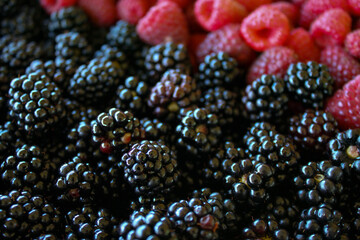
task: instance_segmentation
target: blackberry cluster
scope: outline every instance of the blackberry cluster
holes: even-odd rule
[[[138,198],[130,203],[130,208],[135,212],[140,212],[147,213],[151,211],[156,211],[162,213],[166,211],[167,209],[167,199],[165,199],[164,195],[160,194],[159,195],[151,196],[140,195]]]
[[[268,239],[281,240],[285,240],[290,239],[290,234],[284,229],[280,227],[278,222],[276,220],[272,219],[269,220],[265,219],[257,218],[259,219],[254,219],[250,225],[242,230],[242,237],[241,239],[247,240]]]
[[[119,48],[106,44],[104,44],[95,52],[94,56],[97,58],[105,58],[111,61],[117,62],[120,66],[121,64],[122,69],[127,69],[129,68],[128,64],[128,60],[127,57],[124,52],[120,51]]]
[[[143,127],[145,134],[145,138],[151,140],[159,141],[160,140],[171,143],[173,142],[173,138],[170,133],[171,133],[172,128],[171,127],[168,123],[160,121],[161,120],[155,119],[144,118],[140,120],[140,121]]]
[[[16,12],[20,9],[24,2],[23,0],[4,0],[0,2],[0,15],[3,17],[10,16]]]

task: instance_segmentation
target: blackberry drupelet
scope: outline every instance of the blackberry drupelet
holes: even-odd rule
[[[144,140],[139,143],[134,144],[128,152],[122,156],[122,161],[124,164],[124,175],[128,182],[134,189],[136,194],[152,196],[157,194],[170,192],[174,187],[179,178],[179,174],[177,159],[174,151],[173,151],[168,147],[160,142]]]
[[[144,64],[147,71],[148,77],[149,85],[155,85],[161,78],[164,73],[168,70],[172,69],[176,69],[185,74],[189,75],[192,70],[192,66],[190,62],[190,59],[187,48],[182,44],[176,44],[172,42],[161,44],[151,47],[148,51],[146,55]]]
[[[115,108],[111,108],[108,112],[104,112],[99,114],[96,119],[91,123],[92,133],[93,137],[92,138],[98,148],[105,154],[112,154],[119,155],[120,157],[130,149],[130,145],[134,143],[138,140],[142,140],[144,137],[144,130],[143,130],[139,120],[135,117],[134,117],[132,113],[127,111],[123,112],[120,110]]]
[[[2,0],[0,3],[0,16],[2,17],[11,16],[15,13],[20,9],[24,2],[23,0]]]
[[[338,131],[337,126],[338,126],[337,122],[331,113],[326,112],[319,110],[308,109],[304,113],[296,115],[290,118],[289,129],[289,134],[296,144],[303,150],[311,152],[312,155],[316,152],[323,154],[326,150],[327,144],[331,138],[333,138]]]
[[[297,190],[297,200],[302,204],[306,206],[315,206],[321,203],[335,204],[338,197],[342,194],[343,190],[342,179],[343,181],[343,172],[340,167],[335,166],[334,167],[330,161],[325,160],[317,163],[315,162],[310,162],[304,165],[300,166],[297,174],[293,180],[294,185]]]
[[[155,211],[163,213],[166,212],[168,206],[167,205],[167,200],[166,200],[164,195],[160,194],[152,197],[141,195],[136,199],[131,202],[130,207],[133,211],[139,211],[137,212],[147,213],[151,211]]]
[[[204,62],[200,63],[196,77],[198,85],[204,90],[209,88],[229,86],[233,86],[239,78],[241,72],[240,71],[237,61],[233,58],[227,53],[223,52],[215,53],[210,54],[205,57]]]
[[[327,97],[332,95],[334,90],[334,80],[331,76],[326,66],[312,61],[305,63],[299,62],[290,65],[285,76],[285,81],[287,90],[292,98],[297,101],[302,102],[306,106],[311,107],[316,109],[323,108],[324,101]]]
[[[121,223],[118,228],[119,233],[120,235],[119,240],[137,240],[144,239],[175,240],[179,239],[179,238],[174,231],[172,224],[168,217],[163,216],[160,212],[154,211],[150,211],[149,213],[145,213],[136,211],[130,216],[130,219]]]
[[[344,227],[342,213],[331,206],[327,204],[320,204],[322,205],[312,207],[305,209],[301,212],[300,218],[295,235],[295,240],[312,239],[320,239],[349,240],[348,236],[346,232],[346,227]]]
[[[86,121],[90,120],[91,121],[95,119],[100,114],[99,110],[89,107],[87,107],[74,100],[72,100],[65,98],[64,101],[67,114],[65,125],[65,131],[73,128],[82,121]]]
[[[10,84],[9,95],[9,114],[12,119],[15,120],[20,130],[24,130],[30,135],[37,136],[50,131],[66,114],[61,94],[61,92],[53,81],[52,81],[45,75],[39,72],[21,76],[12,80]]]
[[[180,110],[191,106],[196,104],[200,97],[201,92],[197,88],[195,80],[188,75],[184,74],[179,70],[173,70],[173,69],[165,72],[161,79],[152,89],[149,97],[148,102],[149,107],[153,109],[153,114],[158,118],[163,119],[166,121],[175,121],[178,115]]]
[[[124,52],[120,51],[119,48],[111,46],[107,44],[104,44],[95,52],[94,57],[97,58],[105,58],[111,61],[114,61],[118,63],[122,68],[123,69],[127,71],[129,63],[128,59]]]
[[[165,142],[166,143],[173,143],[172,128],[168,123],[164,122],[161,121],[155,118],[155,119],[144,118],[139,121],[142,125],[145,132],[145,138],[149,140],[153,140],[156,141],[161,140]]]
[[[277,221],[273,219],[267,220],[268,219],[256,218],[258,219],[253,219],[250,225],[249,226],[242,229],[242,234],[241,239],[248,240],[268,239],[277,240],[288,240],[292,239],[288,231],[282,228],[281,227]]]
[[[181,119],[181,123],[176,127],[176,131],[178,136],[177,144],[178,144],[180,148],[184,148],[186,152],[191,154],[197,156],[204,153],[209,153],[211,149],[219,143],[222,136],[222,132],[220,126],[218,118],[215,114],[210,114],[208,110],[200,108],[196,108],[195,110],[191,110],[187,111],[186,115]]]
[[[115,93],[117,87],[121,81],[125,76],[125,69],[122,69],[120,65],[116,62],[111,61],[104,58],[95,58],[86,65],[80,66],[76,71],[75,75],[71,78],[70,82],[70,86],[68,87],[68,91],[71,97],[84,104],[88,106],[97,106],[104,107],[107,99],[112,99]]]
[[[52,13],[49,20],[48,25],[48,29],[49,37],[54,39],[57,35],[68,32],[77,32],[81,34],[87,35],[91,28],[88,16],[86,14],[80,7],[73,6],[69,7],[62,8],[58,11]]]
[[[241,99],[242,104],[244,105],[245,111],[244,115],[251,121],[271,121],[275,122],[279,120],[285,113],[287,109],[288,97],[286,93],[285,84],[284,80],[280,79],[273,75],[266,75],[266,74],[255,80],[252,84],[247,86],[245,90]]]
[[[17,240],[24,239],[42,239],[41,236],[49,236],[60,238],[62,223],[61,215],[57,208],[47,201],[46,198],[40,195],[36,195],[26,191],[15,190],[5,194],[0,194],[0,235],[2,239],[13,239]]]
[[[66,213],[65,239],[67,240],[80,239],[92,239],[96,240],[105,239],[117,239],[119,236],[117,229],[118,219],[112,215],[110,211],[106,209],[99,209],[96,205],[86,204],[79,208],[75,208]]]
[[[52,161],[53,160],[47,158],[39,147],[27,145],[23,145],[15,150],[14,154],[7,156],[1,164],[0,169],[1,177],[5,184],[9,186],[9,189],[25,189],[36,193],[47,194],[51,192],[52,188],[53,182],[55,178],[56,166]]]
[[[116,108],[125,111],[127,110],[133,112],[137,116],[141,117],[147,115],[148,111],[147,110],[147,105],[146,101],[148,97],[150,90],[146,82],[140,81],[138,77],[131,76],[126,78],[125,83],[122,85],[118,86],[116,93],[115,104]]]

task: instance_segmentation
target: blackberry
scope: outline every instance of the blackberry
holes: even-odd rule
[[[89,23],[89,19],[85,12],[80,7],[73,6],[69,7],[62,8],[58,11],[53,12],[50,16],[48,24],[47,23],[49,36],[51,39],[60,34],[68,32],[77,32],[86,35],[90,31],[91,27]]]
[[[96,240],[105,239],[116,239],[120,236],[117,232],[117,224],[119,220],[111,214],[109,210],[105,209],[99,209],[95,206],[90,204],[86,204],[80,208],[76,208],[69,211],[66,215],[65,238],[63,238],[67,240],[78,239],[92,239]]]
[[[291,236],[290,235],[288,231],[282,228],[281,227],[277,221],[273,219],[268,220],[266,219],[258,218],[253,220],[249,227],[245,227],[242,231],[242,235],[241,239],[248,240],[266,239],[281,240],[289,240]]]
[[[9,95],[9,107],[10,109],[9,114],[12,119],[15,120],[19,128],[27,132],[31,135],[37,136],[50,131],[65,115],[64,103],[62,99],[61,92],[58,88],[55,83],[50,80],[47,76],[41,73],[32,73],[12,80],[10,84]]]
[[[180,108],[186,108],[192,105],[196,104],[200,97],[200,90],[197,88],[195,80],[186,74],[182,74],[180,70],[170,70],[165,72],[161,79],[152,89],[149,97],[148,102],[149,107],[153,109],[153,114],[158,118],[163,119],[167,121],[174,121],[179,113]]]
[[[98,116],[100,112],[96,109],[82,105],[76,101],[65,98],[64,100],[67,114],[65,125],[66,125],[65,130],[69,130],[73,128],[82,121],[86,121],[90,120],[90,121],[94,120]]]
[[[327,204],[320,204],[322,205],[312,207],[305,209],[301,212],[300,218],[295,235],[295,240],[312,239],[324,239],[345,240],[349,239],[346,232],[343,222],[343,218],[342,213],[334,208]]]
[[[273,75],[266,75],[266,74],[255,80],[252,84],[247,86],[241,100],[246,112],[245,111],[245,116],[252,121],[278,121],[280,117],[284,115],[287,109],[288,97],[286,93],[285,84],[284,80],[280,79]]]
[[[129,76],[131,77],[126,78],[124,85],[120,85],[117,89],[116,94],[115,104],[116,108],[124,111],[128,110],[132,112],[137,116],[143,116],[147,114],[147,107],[146,100],[148,96],[149,92],[148,85],[144,82],[139,80],[139,78],[133,76]]]
[[[76,100],[89,106],[92,106],[104,104],[105,100],[111,99],[115,92],[116,88],[124,77],[125,73],[121,66],[117,62],[113,62],[109,60],[101,58],[102,59],[96,58],[89,62],[89,64],[80,66],[77,70],[75,74],[71,79],[68,89],[69,94]]]
[[[168,70],[173,69],[177,69],[184,74],[190,75],[191,71],[191,65],[189,56],[186,47],[182,44],[176,44],[172,42],[161,44],[151,47],[148,51],[146,55],[144,64],[147,71],[148,76],[149,85],[155,85],[161,78],[164,73]]]
[[[343,171],[338,167],[332,165],[330,161],[322,161],[317,163],[315,162],[310,162],[300,167],[297,175],[294,179],[294,184],[297,191],[297,196],[299,201],[306,205],[311,206],[315,206],[321,203],[326,203],[335,204],[337,197],[341,195],[343,190],[342,180],[343,178]]]
[[[158,193],[167,193],[174,187],[180,174],[177,168],[177,161],[175,153],[168,147],[159,142],[145,140],[132,146],[128,153],[124,154],[121,161],[124,163],[124,175],[130,185],[134,188],[136,193],[139,194],[154,195]]]
[[[148,77],[147,75],[147,71],[145,67],[145,60],[149,47],[145,45],[143,47],[137,50],[130,55],[131,56],[128,55],[129,58],[131,63],[128,70],[130,76],[131,75],[136,76],[143,81],[147,81]]]
[[[144,118],[140,120],[140,122],[144,129],[145,134],[145,138],[149,140],[154,140],[156,141],[161,140],[165,142],[165,143],[169,143],[173,142],[171,131],[172,129],[170,125],[168,123],[160,121],[161,120],[155,119]]]
[[[149,213],[145,213],[136,211],[130,216],[130,220],[122,222],[119,226],[119,233],[120,235],[119,240],[136,240],[145,239],[174,240],[179,239],[174,230],[169,218],[164,216],[160,213],[156,211],[150,211]]]
[[[328,146],[328,153],[333,164],[338,166],[342,168],[347,176],[351,176],[360,179],[360,129],[350,129],[343,132],[338,133],[334,138],[329,141]]]
[[[204,62],[200,63],[198,70],[198,74],[196,76],[197,82],[201,89],[207,89],[211,88],[228,86],[232,86],[240,75],[240,70],[237,61],[228,54],[224,52],[220,52],[218,53],[214,53],[210,54],[205,57]]]
[[[120,51],[119,48],[111,46],[107,44],[105,44],[101,46],[99,50],[96,51],[94,55],[96,59],[97,58],[105,58],[111,61],[114,61],[118,63],[124,70],[129,68],[128,63],[129,63],[127,57],[124,52]]]
[[[131,202],[130,206],[133,211],[139,211],[137,212],[147,213],[151,211],[164,212],[167,210],[167,202],[164,195],[160,194],[152,197],[146,196],[141,195],[135,200]]]
[[[331,76],[327,67],[326,66],[312,61],[304,63],[300,62],[296,63],[290,65],[285,76],[285,81],[287,90],[292,98],[297,101],[301,102],[305,105],[309,107],[316,108],[322,108],[324,104],[324,100],[329,96],[331,96],[334,90],[334,80]]]
[[[293,116],[290,120],[289,127],[289,133],[294,142],[304,150],[309,151],[314,155],[314,150],[322,154],[326,149],[327,144],[332,137],[338,132],[337,126],[338,126],[337,122],[330,112],[328,113],[320,110],[316,110],[308,109],[304,113],[297,115]]]
[[[187,112],[185,116],[181,119],[181,123],[176,127],[176,131],[178,136],[177,144],[182,148],[186,148],[186,152],[196,156],[197,155],[205,153],[209,153],[211,149],[217,145],[220,140],[222,133],[219,123],[218,117],[214,114],[209,114],[208,110],[200,108],[196,108],[195,110],[191,110]]]
[[[40,195],[36,195],[26,191],[14,190],[6,194],[0,194],[0,235],[2,239],[42,239],[43,236],[60,238],[62,220],[59,210],[46,200],[46,198]]]
[[[130,148],[130,144],[137,140],[141,140],[144,136],[144,132],[141,125],[139,120],[131,113],[127,111],[123,112],[120,110],[115,108],[111,108],[108,112],[104,112],[99,114],[95,120],[91,122],[92,133],[93,137],[92,138],[96,145],[103,153],[108,154],[114,153],[116,155],[126,153]]]
[[[0,2],[0,14],[1,18],[8,16],[12,16],[15,13],[20,9],[24,2],[23,0],[4,0]]]

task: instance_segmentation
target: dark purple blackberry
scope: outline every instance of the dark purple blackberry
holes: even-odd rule
[[[177,159],[175,153],[168,147],[159,142],[145,140],[132,146],[128,153],[124,154],[121,161],[124,163],[124,175],[130,185],[134,188],[136,193],[142,195],[155,195],[159,193],[165,193],[169,192],[174,188],[180,174],[178,168]]]
[[[140,120],[145,132],[145,138],[149,140],[154,140],[156,141],[161,140],[166,142],[167,143],[172,143],[173,141],[172,133],[172,129],[170,125],[168,123],[160,121],[161,120],[155,119],[144,118]]]
[[[68,32],[76,32],[87,35],[91,28],[90,22],[88,17],[84,11],[80,7],[72,6],[70,7],[62,8],[58,11],[52,13],[49,20],[48,25],[48,31],[50,38],[55,38],[57,35]]]
[[[147,71],[149,84],[154,85],[159,81],[164,73],[168,70],[172,69],[176,69],[185,74],[189,75],[191,72],[191,68],[192,68],[189,55],[185,45],[181,44],[176,44],[172,42],[161,44],[151,47],[148,51],[146,55],[144,64]]]
[[[329,96],[331,96],[334,90],[334,80],[331,76],[326,66],[312,61],[310,61],[305,63],[301,62],[295,63],[290,65],[288,69],[285,77],[285,81],[286,87],[290,97],[297,101],[301,102],[305,105],[309,107],[316,108],[322,108],[325,99]]]
[[[24,2],[24,0],[2,0],[0,3],[0,16],[2,17],[11,16],[15,13],[20,9]]]
[[[116,108],[125,111],[127,110],[133,112],[137,116],[143,116],[147,115],[147,105],[146,100],[148,97],[150,90],[148,86],[145,82],[139,80],[139,78],[132,76],[126,78],[125,83],[122,85],[118,86],[116,93],[115,104]]]
[[[176,131],[178,136],[177,144],[178,144],[180,148],[184,148],[188,154],[189,153],[198,156],[203,153],[209,153],[211,149],[217,145],[220,140],[222,133],[219,122],[218,117],[214,114],[210,114],[208,110],[200,108],[197,108],[194,110],[187,111],[186,115],[181,119],[181,123],[176,127]]]
[[[143,44],[138,35],[136,31],[136,27],[122,20],[119,20],[115,25],[110,28],[110,30],[107,35],[107,41],[111,46],[116,47],[128,54],[131,54],[141,48]]]
[[[247,227],[243,229],[242,230],[242,234],[241,239],[248,240],[268,239],[277,240],[289,240],[292,238],[287,230],[282,228],[277,221],[273,219],[267,220],[268,219],[256,218],[258,219],[253,219],[251,224]]]
[[[201,92],[197,88],[195,80],[188,75],[181,73],[181,71],[171,69],[173,70],[166,71],[159,82],[152,88],[148,101],[149,107],[153,109],[153,114],[158,118],[163,119],[167,121],[174,121],[179,113],[181,108],[186,108],[197,103],[200,97]]]
[[[268,121],[272,121],[276,122],[284,115],[287,109],[288,97],[286,93],[285,84],[284,80],[280,79],[273,75],[266,75],[266,74],[255,80],[252,84],[247,86],[241,100],[244,106],[245,110],[245,116],[252,121],[257,121],[261,120]]]
[[[98,115],[96,119],[91,123],[92,133],[93,137],[92,138],[96,145],[103,153],[108,154],[122,155],[122,154],[127,152],[130,148],[130,144],[134,143],[135,141],[143,139],[144,135],[144,132],[141,125],[139,120],[131,113],[127,111],[123,112],[120,110],[115,108],[111,108],[108,112],[104,112]]]
[[[40,236],[44,236],[60,238],[62,219],[61,215],[57,208],[47,201],[46,198],[40,195],[31,194],[31,192],[15,190],[7,194],[0,194],[0,235],[2,239],[13,239],[17,240],[22,239],[44,239]]]
[[[70,85],[68,89],[69,94],[76,100],[89,106],[104,106],[107,99],[111,99],[115,93],[116,89],[120,82],[125,76],[125,69],[122,69],[120,65],[116,62],[111,61],[103,58],[95,58],[86,65],[80,66],[73,77],[70,81]]]
[[[129,69],[129,64],[128,59],[124,52],[120,51],[119,48],[115,47],[112,46],[107,44],[103,44],[100,48],[100,49],[96,51],[94,55],[96,59],[97,58],[105,58],[111,61],[114,61],[118,63],[122,68],[123,69],[127,71],[128,67]]]
[[[349,240],[348,236],[346,232],[346,228],[343,224],[343,218],[342,213],[334,208],[327,204],[320,204],[322,205],[312,207],[305,209],[301,212],[300,218],[295,235],[296,240],[314,239],[319,239]]]
[[[98,116],[100,112],[96,109],[82,105],[78,102],[74,100],[66,99],[65,97],[64,101],[67,114],[65,125],[65,130],[69,130],[73,128],[82,121],[86,121],[90,120],[90,121],[94,120]]]
[[[169,218],[164,216],[160,213],[156,211],[150,211],[149,213],[145,213],[136,211],[130,216],[130,219],[121,223],[118,228],[119,233],[120,235],[119,240],[135,240],[146,239],[171,240],[175,240],[180,239],[174,231],[172,224],[169,219]]]
[[[335,204],[338,197],[342,194],[343,190],[342,179],[343,181],[343,172],[340,167],[333,166],[330,161],[322,161],[317,163],[315,162],[310,162],[300,167],[297,174],[294,179],[294,185],[297,190],[297,197],[299,201],[303,204],[307,206],[315,206],[321,203]]]
[[[304,150],[309,151],[312,155],[316,151],[322,154],[326,149],[327,144],[331,138],[333,138],[338,131],[337,125],[338,126],[337,122],[331,113],[323,112],[325,111],[309,109],[304,112],[304,113],[294,116],[290,119],[289,130],[289,134],[296,144]]]
[[[359,201],[355,202],[355,203],[353,208],[351,208],[353,212],[352,211],[351,226],[351,236],[354,238],[352,239],[359,240],[360,238],[360,203]]]
[[[152,197],[147,196],[143,196],[145,195],[140,196],[131,202],[130,207],[133,211],[139,211],[137,212],[147,213],[151,211],[164,212],[167,210],[167,200],[166,200],[164,195],[160,194]]]
[[[13,79],[10,84],[9,95],[9,115],[17,124],[20,129],[26,131],[27,134],[37,136],[50,131],[66,114],[61,94],[61,92],[53,81],[52,81],[45,75],[39,72],[40,73],[32,73],[28,75],[24,75],[18,78]]]
[[[114,217],[110,211],[106,209],[99,209],[96,205],[86,204],[80,208],[75,208],[66,213],[65,239],[67,240],[80,239],[92,239],[96,240],[111,239],[118,239],[119,235],[117,231],[117,225],[119,221],[116,217]]]
[[[49,193],[52,189],[53,182],[55,178],[56,166],[51,160],[47,158],[39,147],[35,146],[23,145],[15,150],[15,154],[7,156],[1,164],[0,169],[2,180],[5,184],[9,186],[9,189],[24,189],[32,191],[38,193],[45,194]]]
[[[333,164],[342,168],[347,176],[352,176],[359,180],[360,178],[360,129],[351,129],[343,132],[338,133],[334,138],[329,141],[328,146],[328,153]]]
[[[240,74],[240,70],[237,61],[228,54],[224,52],[220,52],[218,53],[213,53],[206,56],[203,62],[199,65],[198,72],[197,77],[196,75],[197,82],[201,89],[205,89],[217,87],[230,86],[234,85],[235,81],[237,81]]]

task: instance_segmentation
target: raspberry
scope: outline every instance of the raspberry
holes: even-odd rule
[[[89,15],[93,22],[99,26],[111,26],[116,20],[116,9],[115,0],[102,0],[100,4],[99,0],[78,0],[78,5]]]
[[[315,20],[312,24],[310,29],[310,33],[316,42],[320,47],[323,47],[337,45],[341,45],[344,41],[346,36],[351,30],[351,17],[348,13],[341,9],[332,9],[327,11],[322,14],[317,18]]]
[[[335,118],[338,122],[340,129],[352,129],[360,127],[360,114],[359,116],[360,108],[360,74],[352,80],[344,85],[343,88],[338,90],[335,94],[328,102],[326,107],[326,111],[330,112]]]
[[[307,0],[302,6],[302,8],[300,14],[300,26],[304,27],[304,28],[308,29],[313,21],[321,14],[326,11],[330,9],[336,8],[340,8],[344,10],[348,10],[348,5],[347,0]]]
[[[285,47],[277,47],[271,48],[267,50],[259,56],[251,66],[248,73],[247,78],[248,85],[258,78],[259,78],[264,74],[274,75],[279,78],[283,78],[285,76],[287,69],[291,63],[297,62],[298,58],[296,54],[292,49]]]
[[[42,6],[45,10],[46,12],[50,14],[54,12],[56,12],[63,8],[75,5],[77,2],[77,0],[40,0],[41,7]]]
[[[273,1],[271,0],[235,0],[238,2],[244,6],[245,6],[248,11],[252,11],[256,9],[257,8],[262,5],[269,4]]]
[[[247,43],[254,49],[258,51],[263,51],[272,47],[282,45],[286,40],[290,32],[290,26],[288,18],[283,13],[279,11],[274,9],[264,8],[259,8],[253,12],[247,17],[243,21],[241,25],[241,31],[242,35]]]
[[[360,58],[360,29],[350,33],[346,36],[345,45],[347,51],[353,56],[357,58]]]
[[[193,1],[189,0],[158,0],[158,3],[163,2],[172,2],[176,3],[179,7],[184,8],[185,8]]]
[[[335,81],[335,88],[339,88],[352,79],[356,76],[360,74],[360,63],[358,62],[341,47],[339,46],[332,47],[328,47],[324,49],[321,53],[320,62],[328,66],[330,74],[331,74]]]
[[[302,28],[299,28],[292,30],[286,44],[286,46],[294,50],[298,56],[300,61],[319,61],[320,57],[320,50],[316,45],[311,36],[309,32]]]
[[[209,31],[213,31],[218,29],[230,23],[240,23],[247,14],[247,10],[244,6],[233,0],[198,0],[195,4],[195,15],[197,19],[201,26],[205,29]]]
[[[143,17],[144,17],[147,12],[154,3],[155,5],[155,1],[151,0],[152,1],[146,0],[122,0],[118,1],[116,6],[117,10],[117,14],[118,18],[123,20],[129,23],[134,25]]]
[[[358,0],[348,0],[348,3],[351,11],[353,15],[360,16],[360,1]]]
[[[236,59],[240,65],[249,65],[255,57],[255,53],[245,42],[242,38],[240,34],[240,24],[229,24],[229,25],[208,34],[204,41],[198,46],[196,53],[198,61],[202,62],[206,55],[215,52],[226,52],[232,57]]]
[[[287,16],[292,25],[295,25],[297,22],[299,14],[299,11],[295,4],[283,1],[279,1],[281,2],[276,2],[271,4],[265,5],[263,6],[266,7],[271,7],[278,10]]]
[[[159,44],[163,42],[168,39],[172,39],[170,40],[177,43],[186,43],[189,36],[189,33],[186,21],[186,17],[182,12],[178,5],[172,2],[163,2],[157,4],[151,8],[143,18],[139,22],[137,26],[137,32],[141,39],[147,43],[154,45]]]
[[[291,2],[295,5],[300,8],[307,0],[291,0]]]

